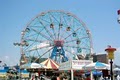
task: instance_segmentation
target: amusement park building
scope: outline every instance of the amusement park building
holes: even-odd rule
[[[98,62],[108,63],[108,59],[107,54],[94,54],[93,57],[93,62],[100,61]]]

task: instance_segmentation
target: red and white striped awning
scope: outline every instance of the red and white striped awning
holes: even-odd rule
[[[40,63],[44,65],[45,65],[47,69],[58,69],[59,67],[59,66],[56,62],[49,58],[48,59]]]

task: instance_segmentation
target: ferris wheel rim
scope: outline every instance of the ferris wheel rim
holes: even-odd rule
[[[86,26],[83,21],[78,18],[77,16],[74,15],[74,14],[72,14],[70,12],[66,12],[61,10],[51,10],[39,14],[33,18],[31,21],[30,20],[26,27],[25,27],[25,29],[23,30],[23,35],[21,36],[21,39],[23,39],[24,34],[26,33],[24,32],[26,28],[28,28],[30,24],[32,23],[32,21],[34,21],[36,18],[38,18],[39,16],[42,16],[43,14],[46,14],[50,12],[60,12],[65,14],[68,14],[73,17],[76,18],[82,24],[82,27],[84,27],[87,33],[88,33],[88,37],[90,39],[90,43],[91,43],[90,45],[91,49],[93,49],[93,46],[92,46],[91,34],[90,32]],[[92,52],[90,54],[93,53]],[[21,46],[22,47],[22,46]],[[90,50],[91,51],[91,50]]]
[[[43,15],[44,14],[51,12],[59,12],[71,15],[72,16],[75,18],[82,24],[86,31],[88,31],[88,35],[90,39],[90,44],[91,42],[90,46],[91,44],[91,54],[93,54],[93,47],[92,36],[90,30],[87,28],[85,23],[79,18],[75,15],[69,12],[70,11],[58,10],[50,10],[42,12],[41,13],[35,16],[28,22],[23,31],[24,32],[26,28],[30,25],[30,23],[36,19],[38,17]],[[22,34],[21,39],[23,36]]]

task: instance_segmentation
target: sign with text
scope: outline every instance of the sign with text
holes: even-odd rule
[[[84,66],[89,64],[93,62],[89,60],[72,60],[72,67],[73,69],[77,69],[82,70],[82,69]]]
[[[82,70],[83,67],[88,64],[92,63],[92,61],[88,60],[71,60],[60,64],[59,69],[60,70],[68,70],[72,69],[77,70]]]
[[[66,61],[68,62],[61,63],[59,66],[59,70],[70,70],[71,68],[71,61]]]

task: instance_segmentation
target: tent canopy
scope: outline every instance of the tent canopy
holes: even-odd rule
[[[110,69],[110,66],[107,64],[97,61],[97,62],[89,64],[84,66],[84,69]]]
[[[40,63],[46,66],[46,69],[58,69],[59,67],[59,66],[56,62],[49,58],[48,59]]]
[[[120,68],[114,68],[113,71],[120,71]]]
[[[21,68],[26,68],[24,69],[33,68],[44,68],[46,67],[42,64],[34,63],[29,63],[22,65]]]

